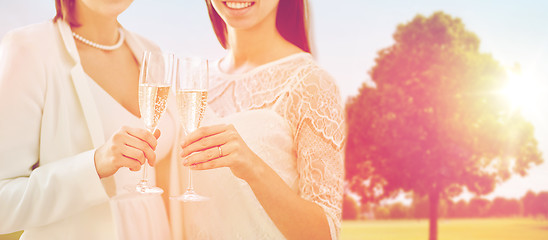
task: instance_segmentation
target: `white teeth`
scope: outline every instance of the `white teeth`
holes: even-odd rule
[[[246,8],[252,5],[252,3],[250,2],[232,2],[229,1],[225,2],[228,7],[232,9],[241,9]]]

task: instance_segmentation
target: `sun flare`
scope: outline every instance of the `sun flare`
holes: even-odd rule
[[[541,85],[538,78],[530,74],[526,74],[516,73],[512,71],[508,71],[508,81],[506,85],[500,92],[502,94],[506,97],[511,105],[511,109],[514,111],[518,110],[522,112],[524,115],[529,116],[539,109],[538,108],[541,102],[540,98],[541,96]]]

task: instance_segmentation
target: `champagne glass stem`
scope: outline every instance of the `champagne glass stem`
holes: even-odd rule
[[[187,191],[193,191],[193,186],[192,175],[192,171],[189,166],[188,170],[189,182],[188,186]]]
[[[146,162],[143,167],[143,180],[147,182],[148,182],[147,170],[148,168],[148,162]]]
[[[146,159],[145,163],[143,165],[143,171],[142,178],[140,182],[140,186],[141,185],[144,187],[148,186],[148,170],[149,166],[148,159]],[[152,129],[146,129],[153,134],[156,128]]]

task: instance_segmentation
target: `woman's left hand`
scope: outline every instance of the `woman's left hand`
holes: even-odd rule
[[[233,125],[227,125],[223,124],[213,126],[201,127],[187,136],[181,146],[183,150],[181,154],[183,158],[183,165],[189,167],[194,170],[203,170],[224,167],[229,167],[235,176],[249,182],[249,181],[258,176],[259,177],[265,162],[257,156],[247,145],[241,137]]]

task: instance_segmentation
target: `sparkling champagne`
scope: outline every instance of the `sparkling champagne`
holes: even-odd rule
[[[198,128],[203,117],[207,103],[207,90],[177,90],[177,101],[179,112],[181,124],[183,127],[185,132],[188,134],[192,132]]]
[[[155,130],[158,124],[160,118],[165,110],[170,87],[169,85],[165,86],[152,85],[148,84],[139,84],[139,104],[142,118],[145,123],[146,128],[151,131]]]

